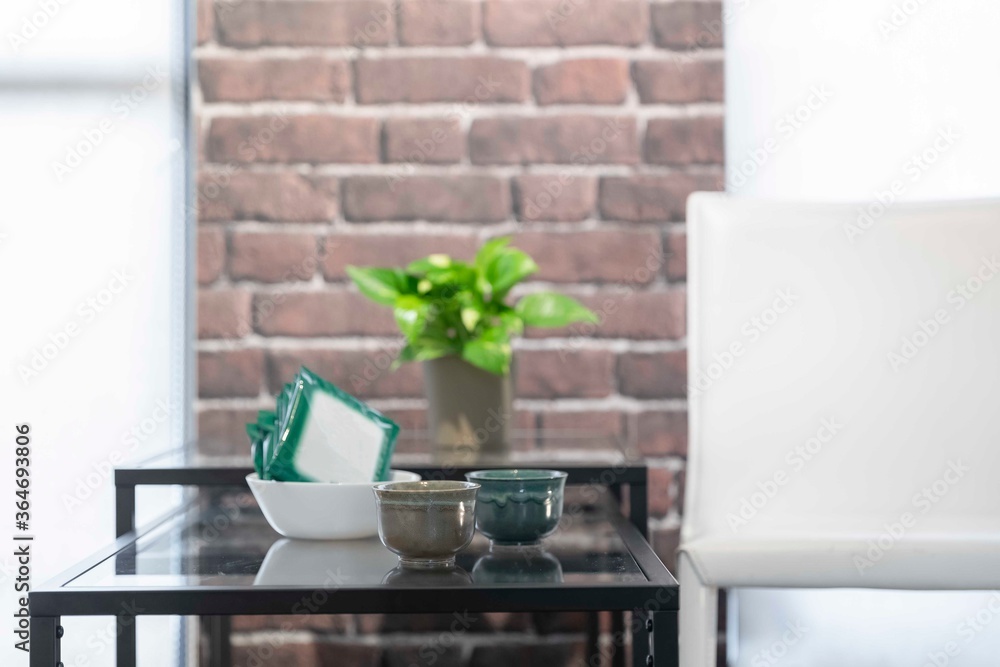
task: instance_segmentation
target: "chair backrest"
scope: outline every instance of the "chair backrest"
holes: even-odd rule
[[[804,537],[810,535],[903,533],[918,536],[997,532],[1000,527],[1000,201],[907,204],[825,205],[765,202],[697,192],[688,201],[689,258],[688,315],[690,441],[682,541],[711,537]]]

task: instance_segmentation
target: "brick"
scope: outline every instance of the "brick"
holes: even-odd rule
[[[434,448],[425,435],[428,428],[427,409],[391,408],[382,411],[401,426],[401,437],[397,440],[395,452],[402,454],[423,453],[433,453]],[[515,408],[514,417],[514,425],[515,435],[510,444],[513,449],[520,451],[535,449],[536,412]],[[499,619],[493,619],[491,614],[482,615],[494,629],[502,629]],[[513,619],[501,614],[505,623],[515,623]]]
[[[303,642],[292,641],[288,638],[281,638],[277,641],[272,637],[252,637],[233,647],[232,664],[271,667],[291,665],[298,667],[322,667],[326,665],[349,665],[353,667],[379,667],[382,661],[382,649],[375,645],[342,641],[332,642]]]
[[[241,290],[199,290],[197,321],[198,337],[203,339],[216,338],[241,338],[250,333],[251,315],[250,310],[251,294]]]
[[[656,466],[650,466],[648,470],[648,481],[647,494],[649,515],[654,518],[662,518],[668,514],[672,505],[671,496],[671,489],[673,477],[673,473],[668,469]]]
[[[669,280],[685,280],[687,275],[686,234],[682,232],[668,234],[666,238],[667,255],[666,268],[666,275]]]
[[[493,630],[500,632],[527,632],[531,630],[532,626],[532,615],[524,612],[489,612],[480,614]]]
[[[250,444],[245,429],[245,424],[256,420],[258,411],[250,409],[232,409],[226,408],[201,410],[198,414],[198,451],[203,454],[210,455],[222,455],[229,456],[236,455],[249,456],[250,450]]]
[[[360,639],[358,643],[337,642],[333,643],[318,643],[315,647],[319,665],[325,666],[332,665],[350,665],[350,667],[379,667],[383,664],[382,659],[382,650],[380,646],[367,643],[360,643]],[[281,665],[294,665],[300,667],[299,662],[280,662]]]
[[[648,26],[646,0],[580,0],[572,2],[561,0],[486,0],[483,11],[483,29],[487,43],[498,46],[571,46],[600,44],[634,46],[645,42]]]
[[[687,426],[687,413],[675,411],[645,411],[636,414],[636,429],[637,441],[640,452],[649,456],[686,456],[687,452],[688,433]]]
[[[483,620],[480,614],[470,614],[463,612],[445,613],[401,614],[386,614],[379,632],[381,635],[400,633],[435,633],[438,637],[442,633],[451,635],[457,627],[461,627],[460,633],[476,633],[493,630]],[[456,621],[462,625],[457,626]]]
[[[465,667],[465,661],[463,657],[464,647],[461,643],[442,644],[409,646],[405,645],[387,645],[383,650],[383,666],[388,667],[413,667],[430,663],[429,658],[433,657],[433,664],[437,667]],[[446,634],[449,628],[445,628],[439,636],[453,638],[453,634]]]
[[[648,283],[655,279],[662,255],[659,236],[655,231],[603,230],[597,231],[559,233],[555,232],[525,232],[515,235],[513,244],[538,260],[540,270],[532,277],[539,280],[570,283],[581,282],[619,282],[631,276],[642,279],[634,281],[640,284]],[[648,263],[653,267],[637,276],[637,269]]]
[[[197,279],[199,285],[207,285],[214,282],[221,276],[225,263],[226,252],[225,235],[221,228],[203,228],[198,229],[197,242]]]
[[[622,59],[609,59],[590,58],[586,59],[567,60],[540,67],[535,70],[533,80],[533,91],[537,102],[542,105],[561,104],[621,104],[625,99],[630,85],[629,68],[627,61]]]
[[[213,0],[197,0],[196,36],[197,44],[200,45],[214,40],[215,24],[215,16]]]
[[[523,101],[528,98],[530,89],[530,72],[525,62],[489,56],[465,56],[460,58],[422,57],[359,59],[356,64],[356,93],[358,102],[363,104],[402,103],[459,102],[486,104]]]
[[[550,163],[584,165],[589,164],[635,164],[639,160],[635,119],[628,117],[565,115],[567,116],[479,118],[473,121],[469,136],[470,158],[474,164],[521,164]]]
[[[344,102],[350,87],[350,75],[348,65],[343,61],[318,57],[288,58],[260,57],[254,58],[211,57],[198,59],[199,83],[205,102],[252,102],[262,100],[294,100]]]
[[[280,2],[245,0],[241,2],[229,2],[220,6],[218,17],[219,40],[224,44],[237,47],[280,46],[386,46],[394,36],[393,6],[389,0],[344,0],[335,2],[304,0],[292,0]]]
[[[382,176],[357,176],[348,178],[345,184],[343,205],[345,218],[352,221],[401,221],[424,220],[439,222],[495,222],[507,219],[511,211],[510,190],[506,179],[482,175],[455,175],[451,176],[414,176],[394,178]]]
[[[644,104],[653,104],[657,103],[674,104],[709,102],[722,102],[724,98],[724,69],[722,60],[694,60],[681,57],[672,60],[638,61],[633,65],[633,75],[640,100]]]
[[[587,628],[588,612],[545,612],[532,614],[538,633],[544,635],[585,632]]]
[[[723,120],[721,116],[655,119],[648,120],[644,146],[645,161],[652,164],[679,166],[698,164],[722,165],[724,158],[724,135]]]
[[[442,253],[463,260],[470,260],[474,257],[478,244],[476,237],[471,235],[413,234],[364,234],[340,233],[328,238],[325,246],[323,270],[326,280],[342,280],[347,278],[346,269],[347,265],[370,266],[405,266],[411,262],[431,254]]]
[[[402,46],[457,46],[470,44],[478,38],[480,29],[480,18],[479,3],[466,0],[401,0],[399,19],[399,41]]]
[[[592,295],[579,296],[579,300],[593,310],[601,320],[599,324],[577,323],[565,328],[553,329],[529,329],[527,333],[530,338],[562,337],[621,338],[639,340],[676,340],[685,336],[685,311],[686,303],[683,290],[675,289],[664,291],[635,291],[627,289],[612,289]],[[573,348],[573,342],[567,342],[568,347]]]
[[[309,234],[271,233],[249,233],[239,232],[232,235],[229,259],[229,274],[232,280],[250,280],[269,283],[309,280],[314,274],[319,263],[316,237]]]
[[[682,398],[686,397],[687,377],[687,356],[684,350],[662,352],[625,352],[618,358],[619,391],[624,395],[640,398],[660,399],[665,398]]]
[[[555,437],[542,440],[542,448],[547,449],[578,449],[585,448],[610,449],[615,443],[615,439],[622,437],[624,432],[624,422],[622,414],[617,411],[547,411],[541,413],[541,429],[548,431],[573,431],[586,433],[587,437],[577,439]]]
[[[215,162],[257,163],[374,163],[379,161],[379,128],[377,119],[318,115],[291,116],[278,114],[269,116],[235,117],[223,117],[212,119],[206,146],[209,160]]]
[[[468,667],[509,667],[514,664],[523,667],[551,667],[555,665],[577,665],[588,664],[585,644],[583,640],[556,638],[542,643],[535,641],[522,642],[509,641],[499,638],[497,644],[478,644],[473,647]]]
[[[198,356],[198,396],[204,398],[229,397],[255,397],[259,395],[263,384],[263,352],[258,349],[245,349],[224,351],[199,351]]]
[[[338,214],[338,183],[336,178],[322,176],[306,176],[291,172],[273,173],[260,173],[240,172],[230,175],[224,172],[219,174],[203,171],[198,178],[197,204],[201,221],[257,220],[264,221],[319,222],[328,221]]]
[[[398,355],[398,348],[386,348],[355,350],[328,350],[311,348],[298,350],[276,350],[269,352],[266,361],[269,386],[272,392],[279,391],[282,385],[294,376],[301,365],[305,365],[325,378],[360,398],[420,398],[424,396],[421,366],[415,363],[404,364],[395,371],[389,370],[392,362]]]
[[[602,216],[606,219],[639,222],[681,221],[685,218],[687,197],[694,191],[719,190],[723,183],[721,175],[675,173],[675,174],[617,177],[606,177],[601,180],[599,192],[599,205]]]
[[[367,335],[372,336],[393,336],[398,334],[391,308],[374,303],[359,293],[339,290],[318,292],[292,292],[256,295],[254,302],[254,310],[257,315],[255,325],[257,332],[265,336],[282,336],[305,337]]]
[[[442,164],[459,162],[466,154],[466,139],[458,118],[431,119],[393,118],[385,121],[384,129],[385,153],[385,160],[389,162],[405,162],[411,164]]]
[[[343,634],[353,627],[353,619],[350,615],[304,614],[294,615],[287,614],[283,615],[266,615],[236,616],[232,617],[232,629],[237,632],[248,632],[274,630],[284,632],[291,632],[299,630],[311,630],[328,633]]]
[[[610,351],[585,349],[581,350],[517,350],[516,392],[519,397],[530,398],[553,398],[557,397],[598,398],[610,395],[613,391],[612,381],[613,369],[613,356]]]
[[[597,197],[597,182],[596,178],[571,173],[567,170],[556,174],[526,174],[517,177],[515,181],[515,205],[518,219],[524,221],[539,221],[572,222],[582,221],[592,217],[596,209]]]
[[[655,44],[661,47],[675,49],[692,49],[719,48],[723,46],[722,2],[680,1],[665,3],[652,3],[651,8],[651,19]]]
[[[676,553],[680,543],[680,527],[672,527],[668,528],[657,528],[652,531],[652,545],[655,551],[665,566],[672,572],[677,572],[676,565]]]

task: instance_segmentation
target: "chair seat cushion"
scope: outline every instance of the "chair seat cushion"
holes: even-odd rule
[[[915,536],[887,532],[844,536],[780,538],[697,539],[684,543],[680,550],[689,556],[702,582],[710,586],[731,587],[880,588],[924,590],[983,590],[1000,588],[1000,535],[971,534],[967,535]]]

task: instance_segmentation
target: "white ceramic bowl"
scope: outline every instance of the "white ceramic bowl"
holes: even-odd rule
[[[372,487],[379,482],[351,483],[285,482],[259,479],[255,472],[247,476],[247,482],[265,517],[273,529],[287,538],[321,540],[354,539],[377,535],[376,503]],[[391,470],[391,481],[417,481],[421,479],[418,474],[406,471]]]

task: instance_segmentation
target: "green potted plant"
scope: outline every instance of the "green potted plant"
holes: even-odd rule
[[[443,449],[471,447],[488,454],[503,451],[509,444],[508,434],[511,426],[513,387],[511,377],[513,362],[511,340],[523,333],[525,327],[560,327],[579,321],[598,322],[597,315],[571,297],[552,292],[534,292],[521,297],[515,304],[508,303],[511,288],[538,270],[536,262],[524,252],[510,246],[510,237],[492,239],[482,246],[471,264],[437,253],[401,268],[348,267],[348,274],[363,295],[394,310],[395,319],[406,341],[395,363],[423,361],[431,434]]]

